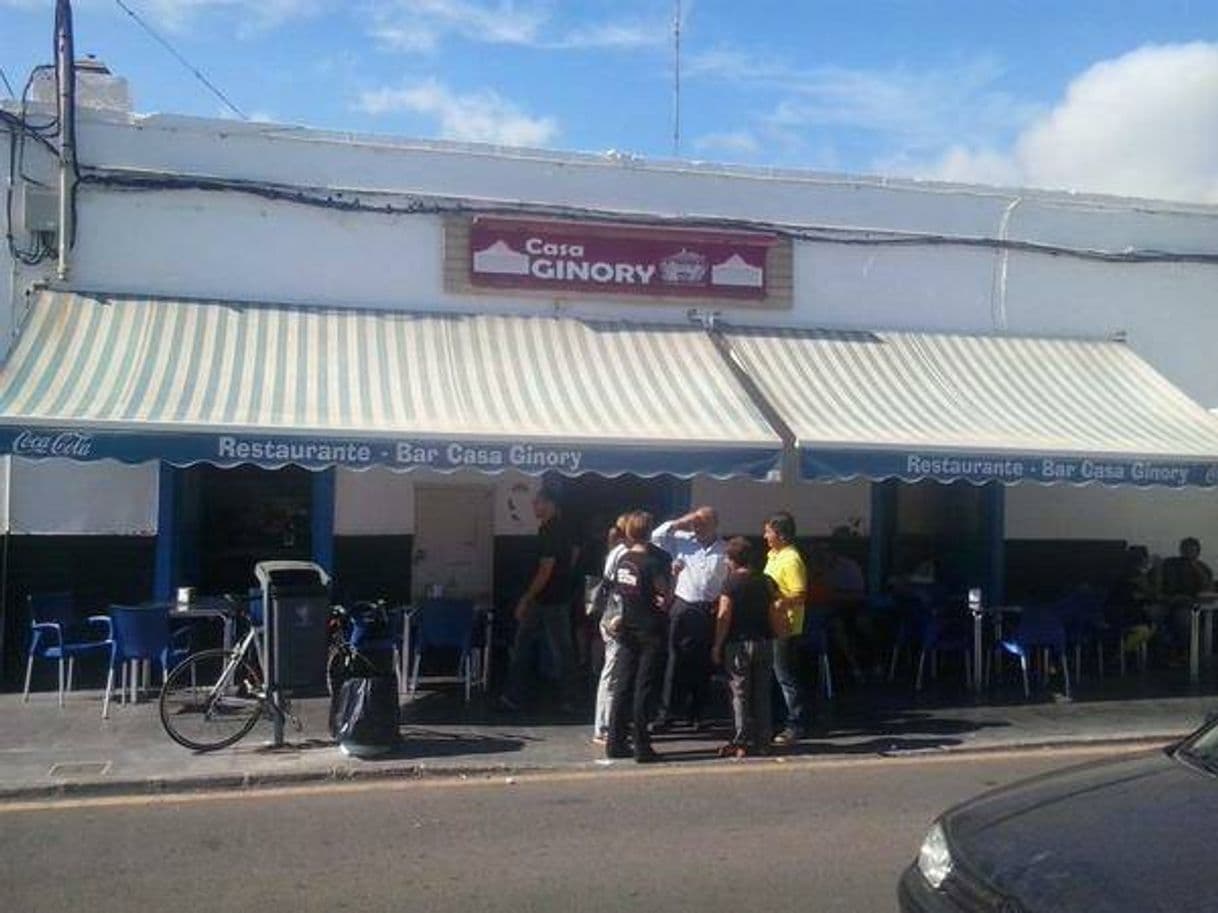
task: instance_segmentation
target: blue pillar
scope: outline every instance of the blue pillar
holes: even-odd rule
[[[334,530],[336,506],[336,480],[334,468],[312,473],[311,540],[312,544],[313,560],[331,574],[334,574]]]
[[[155,548],[154,587],[153,598],[157,600],[171,600],[174,596],[177,582],[176,565],[178,532],[176,495],[178,470],[162,461],[159,467],[157,534]]]
[[[896,490],[893,482],[872,482],[870,488],[871,503],[869,531],[868,592],[872,594],[878,594],[884,591],[890,557],[891,536],[895,520]]]
[[[985,513],[989,551],[989,566],[988,570],[989,590],[984,597],[989,604],[1003,604],[1005,600],[1005,501],[1006,487],[999,483],[993,482],[986,486]]]

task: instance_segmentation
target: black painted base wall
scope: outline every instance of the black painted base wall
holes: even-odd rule
[[[334,542],[334,566],[335,596],[340,601],[384,598],[393,603],[405,603],[410,601],[413,547],[413,535],[394,535],[390,536],[336,536]]]
[[[24,675],[26,651],[30,635],[30,623],[26,599],[30,593],[68,591],[73,593],[84,610],[99,609],[110,603],[135,602],[152,598],[156,538],[123,536],[43,536],[11,535],[0,539],[0,579],[3,585],[3,647],[0,651],[0,682],[5,690],[20,689]],[[39,673],[34,683],[49,686],[55,676],[52,664],[38,663]],[[87,667],[78,671],[78,680],[82,686],[95,685],[98,671]]]

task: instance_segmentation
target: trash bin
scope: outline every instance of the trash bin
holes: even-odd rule
[[[270,561],[257,563],[254,573],[261,585],[265,615],[266,646],[269,657],[268,683],[283,696],[317,695],[326,693],[326,660],[329,642],[328,621],[330,610],[329,577],[321,567],[310,562]]]

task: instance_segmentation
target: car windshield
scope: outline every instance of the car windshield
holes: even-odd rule
[[[1190,760],[1198,763],[1212,771],[1218,772],[1218,721],[1214,721],[1181,746],[1180,753]]]

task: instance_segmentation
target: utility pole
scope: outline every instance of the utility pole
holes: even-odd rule
[[[673,31],[674,63],[673,131],[673,157],[680,157],[681,133],[681,30],[682,8],[681,0],[674,0]]]
[[[75,230],[72,201],[75,191],[75,152],[76,148],[75,125],[75,66],[71,0],[57,0],[55,18],[56,76],[58,90],[57,110],[60,138],[59,163],[59,226],[57,252],[57,278],[64,282],[69,276],[69,254]]]

